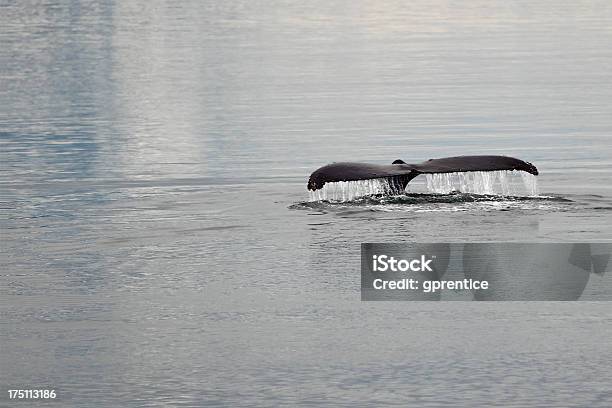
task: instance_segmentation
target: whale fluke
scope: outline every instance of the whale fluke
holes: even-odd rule
[[[314,191],[320,189],[328,182],[351,181],[381,178],[393,178],[399,181],[404,188],[412,179],[421,174],[436,173],[446,173],[480,171],[514,170],[523,171],[538,176],[538,170],[533,164],[512,157],[488,155],[481,156],[461,156],[433,159],[417,164],[408,164],[401,160],[396,160],[390,165],[381,165],[365,163],[345,162],[334,163],[322,167],[313,172],[310,177],[307,185],[308,189]]]

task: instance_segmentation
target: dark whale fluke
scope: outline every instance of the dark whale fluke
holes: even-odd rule
[[[527,172],[534,175],[539,175],[536,167],[530,163],[515,158],[503,156],[484,155],[486,156],[461,156],[433,159],[417,164],[408,164],[401,160],[396,160],[390,165],[381,165],[365,163],[344,162],[329,164],[318,169],[311,174],[307,185],[308,189],[314,191],[322,188],[326,182],[351,181],[384,178],[391,178],[398,181],[404,187],[414,178],[420,174],[435,173],[447,173],[477,171],[518,170]]]

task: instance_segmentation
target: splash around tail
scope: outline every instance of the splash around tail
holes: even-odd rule
[[[521,172],[501,171],[493,171],[491,172],[476,172],[427,174],[423,188],[425,194],[444,195],[461,193],[488,196],[513,197],[538,197],[537,178],[530,174]],[[380,178],[376,179],[328,183],[322,188],[315,191],[309,191],[309,201],[349,202],[366,196],[397,196],[404,195],[406,191],[400,182],[391,178]],[[421,187],[421,183],[417,183],[417,188]],[[412,188],[408,191],[413,192]]]

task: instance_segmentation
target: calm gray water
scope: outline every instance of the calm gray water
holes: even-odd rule
[[[612,4],[604,1],[373,1],[305,2],[9,1],[0,1],[0,405],[9,406],[8,388],[56,388],[62,407],[300,405],[503,406],[573,406],[608,407],[612,405],[612,307],[607,303],[359,302],[360,242],[567,241],[611,241],[612,237]],[[459,154],[505,154],[531,161],[540,168],[539,187],[544,200],[346,205],[307,204],[306,180],[311,171],[332,161],[409,162]]]

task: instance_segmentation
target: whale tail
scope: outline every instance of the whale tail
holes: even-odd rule
[[[405,188],[408,183],[420,174],[447,173],[479,171],[515,170],[522,171],[535,175],[539,174],[537,169],[533,164],[512,157],[502,156],[461,156],[432,159],[416,164],[408,164],[400,159],[396,160],[390,165],[380,165],[365,163],[344,162],[329,164],[318,169],[311,174],[306,188],[313,191],[320,189],[328,182],[351,181],[364,180],[380,178],[390,178],[398,182]]]

